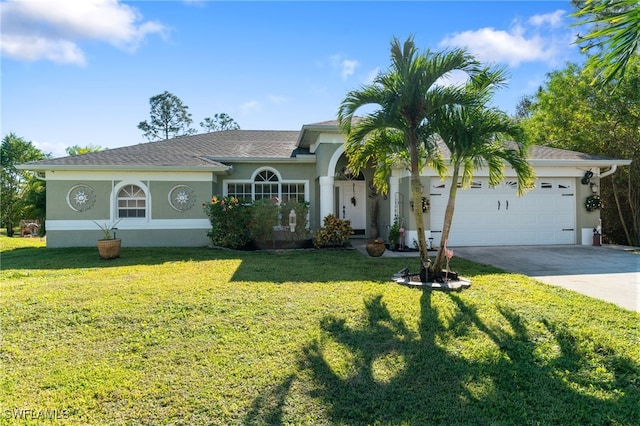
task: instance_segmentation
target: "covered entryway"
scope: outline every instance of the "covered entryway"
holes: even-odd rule
[[[345,181],[338,181],[335,183],[336,197],[335,195],[336,204],[335,209],[336,215],[338,218],[351,221],[351,226],[357,234],[364,234],[366,227],[366,189],[364,180],[349,180]]]
[[[542,245],[575,244],[575,191],[572,178],[544,178],[536,181],[536,188],[528,192],[522,197],[517,196],[517,182],[516,178],[504,180],[498,187],[489,187],[487,178],[476,178],[469,189],[459,189],[456,196],[455,211],[449,237],[449,246],[530,245]],[[434,239],[434,244],[439,245],[451,180],[441,181],[437,178],[432,178],[430,188],[431,210],[431,232]]]

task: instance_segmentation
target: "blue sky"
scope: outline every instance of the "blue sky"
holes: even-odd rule
[[[234,118],[243,129],[300,130],[301,125],[333,119],[346,93],[372,81],[373,76],[389,68],[389,44],[394,36],[404,41],[411,34],[420,50],[464,47],[483,62],[506,66],[510,76],[508,87],[499,91],[493,102],[511,115],[522,96],[534,93],[550,71],[563,68],[567,61],[580,62],[584,59],[572,42],[578,29],[569,27],[573,10],[569,1],[501,1],[323,2],[137,1],[95,0],[1,1],[1,136],[12,132],[56,157],[65,155],[65,147],[95,145],[112,148],[146,142],[136,125],[149,117],[149,98],[166,90],[176,95],[189,107],[194,127],[201,131],[199,121],[223,112]]]

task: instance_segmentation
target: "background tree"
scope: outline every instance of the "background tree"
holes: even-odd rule
[[[578,42],[583,52],[590,55],[587,61],[587,67],[594,78],[592,82],[600,81],[605,85],[610,83],[618,77],[624,77],[625,71],[631,58],[639,55],[640,41],[640,2],[636,0],[574,0],[573,4],[580,9],[571,15],[580,19],[575,25],[585,25],[590,29],[586,35],[578,36]]]
[[[13,236],[13,229],[25,213],[25,207],[30,206],[43,210],[43,195],[38,196],[33,194],[29,195],[31,190],[41,193],[45,190],[42,182],[38,182],[27,172],[16,169],[16,165],[31,161],[41,160],[50,157],[45,155],[30,142],[11,133],[3,138],[0,150],[1,176],[0,194],[2,201],[0,217],[9,237]]]
[[[92,145],[88,145],[84,147],[80,147],[79,145],[76,145],[65,148],[65,151],[69,156],[80,155],[93,152],[97,152],[103,150],[103,148],[99,146]]]
[[[564,69],[549,74],[543,88],[535,95],[530,118],[523,120],[522,124],[534,143],[609,157],[632,160],[631,166],[619,168],[614,174],[599,181],[603,208],[599,211],[603,220],[604,236],[608,242],[640,246],[640,60],[637,56],[630,59],[624,80],[614,83],[617,89],[613,92],[610,85],[603,90],[590,84],[598,71],[591,68],[582,69],[575,64],[570,64]]]
[[[531,111],[534,100],[533,99],[533,95],[526,95],[522,96],[520,100],[516,106],[516,110],[514,115],[514,119],[518,121],[531,117]]]
[[[213,119],[209,117],[204,118],[203,122],[200,122],[200,126],[208,132],[220,131],[229,130],[238,130],[241,128],[235,120],[225,113],[221,113],[219,114],[215,114]]]
[[[439,84],[439,80],[453,71],[458,70],[466,73],[473,78],[480,73],[477,61],[464,50],[456,50],[434,53],[427,51],[419,54],[411,37],[402,44],[395,38],[391,44],[391,66],[387,72],[377,76],[373,83],[348,93],[339,108],[338,119],[346,140],[347,151],[352,150],[351,146],[365,146],[370,136],[381,137],[381,141],[388,144],[394,152],[405,151],[409,161],[411,196],[414,205],[420,206],[422,196],[421,171],[426,162],[424,155],[432,152],[433,132],[431,120],[437,110],[447,105],[471,103],[465,90],[455,86],[446,86]],[[413,212],[415,216],[419,250],[423,265],[428,259],[428,255],[422,209],[416,208]],[[365,106],[378,108],[373,112],[367,114],[355,121],[353,116]]]
[[[166,90],[161,94],[154,96],[150,98],[150,122],[144,121],[139,123],[138,128],[144,132],[144,136],[149,140],[169,139],[178,136],[195,134],[195,130],[190,127],[192,122],[191,115],[188,111],[188,107],[176,96]]]

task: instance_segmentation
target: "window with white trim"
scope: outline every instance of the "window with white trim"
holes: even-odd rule
[[[146,218],[146,194],[142,188],[133,184],[124,185],[118,192],[117,197],[117,206],[118,218]]]
[[[305,185],[300,183],[282,183],[282,202],[305,202]]]
[[[280,179],[276,171],[265,169],[259,171],[252,180],[242,181],[232,181],[226,183],[226,195],[235,197],[241,200],[246,200],[250,201],[254,200],[271,199],[277,198],[282,202],[304,202],[307,188],[307,184],[299,181],[285,181]]]
[[[255,176],[254,185],[254,200],[271,199],[279,196],[279,188],[280,186],[278,176],[274,173],[268,170],[263,170]]]
[[[235,197],[241,200],[252,200],[252,183],[229,183],[227,187],[227,195]]]

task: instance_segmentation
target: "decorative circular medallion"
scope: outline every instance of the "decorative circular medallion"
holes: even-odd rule
[[[194,190],[190,187],[186,185],[177,185],[170,190],[168,196],[168,200],[171,206],[176,210],[181,211],[185,211],[191,209],[195,203],[195,194]]]
[[[95,202],[95,192],[93,188],[87,185],[83,184],[79,184],[72,187],[69,191],[67,195],[67,200],[68,204],[72,210],[81,212],[88,210],[92,208]]]

